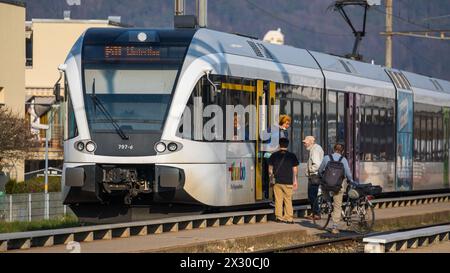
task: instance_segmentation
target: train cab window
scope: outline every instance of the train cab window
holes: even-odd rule
[[[67,109],[67,116],[65,130],[65,140],[69,140],[74,138],[78,136],[78,129],[72,100],[69,92],[67,92]]]

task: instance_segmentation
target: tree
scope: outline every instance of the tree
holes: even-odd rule
[[[27,153],[34,145],[34,137],[31,132],[28,122],[17,114],[13,113],[10,109],[4,107],[0,107],[0,172],[3,167],[3,165],[6,161],[13,162],[17,160],[24,159]]]

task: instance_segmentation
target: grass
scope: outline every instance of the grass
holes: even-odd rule
[[[36,221],[28,222],[13,222],[9,223],[5,222],[0,222],[0,234],[7,233],[11,233],[33,231],[46,230],[67,228],[83,226],[82,225],[75,216],[67,216],[65,217],[49,220]]]

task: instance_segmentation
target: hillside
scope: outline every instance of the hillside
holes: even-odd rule
[[[286,43],[290,45],[328,53],[343,55],[352,51],[353,37],[349,28],[339,14],[327,8],[334,1],[328,0],[219,0],[209,0],[209,27],[222,31],[242,33],[262,38],[269,29],[281,28],[286,36]],[[173,26],[173,0],[81,0],[82,6],[68,6],[66,0],[24,0],[27,4],[27,18],[62,18],[64,10],[72,10],[72,18],[79,19],[104,19],[111,15],[121,16],[123,23],[141,27],[167,28]],[[394,66],[405,70],[450,80],[450,41],[445,41],[403,37],[395,37],[394,42]],[[450,25],[450,16],[440,20],[422,20],[425,18],[450,14],[450,0],[394,0],[394,30],[424,30],[428,28],[448,29]],[[384,58],[385,46],[384,39],[379,33],[384,30],[385,22],[384,6],[370,11],[368,19],[368,33],[361,47],[361,52],[367,61],[373,60],[378,64],[384,64]],[[188,11],[192,14],[195,0],[188,0]]]

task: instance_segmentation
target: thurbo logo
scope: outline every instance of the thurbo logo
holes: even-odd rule
[[[238,167],[235,161],[233,163],[229,169],[230,174],[231,178],[231,181],[245,181],[246,179],[246,168],[247,167],[243,166],[242,162],[240,162]]]

